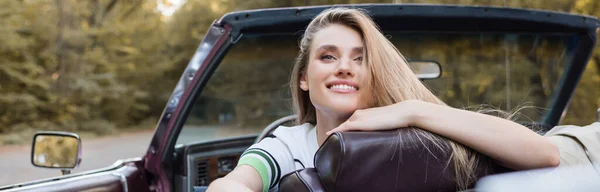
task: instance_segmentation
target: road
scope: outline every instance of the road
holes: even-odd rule
[[[153,130],[145,131],[131,133],[126,133],[114,136],[92,139],[88,141],[82,139],[82,161],[79,167],[73,170],[74,173],[92,170],[108,166],[120,159],[142,156],[145,152],[153,135]],[[57,176],[61,175],[60,170],[34,167],[31,163],[30,159],[31,151],[30,144],[23,146],[14,146],[0,147],[0,186],[34,180]]]
[[[82,161],[79,167],[78,167],[71,172],[75,173],[106,167],[113,164],[116,160],[144,156],[155,130],[147,130],[145,131],[119,134],[119,135],[87,140],[82,140]],[[30,162],[30,157],[31,149],[29,144],[22,146],[10,146],[0,147],[0,186],[46,178],[60,176],[60,170],[34,167]],[[195,141],[209,140],[218,137],[222,137],[231,136],[231,130],[226,131],[221,127],[187,127],[182,130],[181,136],[177,143],[189,143]],[[236,135],[243,134],[238,132]]]

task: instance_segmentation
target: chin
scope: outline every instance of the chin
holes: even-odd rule
[[[322,105],[316,104],[318,103],[313,103],[313,104],[317,110],[317,111],[321,111],[323,114],[327,114],[327,116],[337,118],[343,118],[347,119],[348,118],[358,109],[357,106],[359,105],[348,105],[349,102],[344,102],[337,100],[339,101],[331,102],[326,102],[326,104]]]
[[[331,108],[330,108],[333,113],[337,114],[342,117],[346,117],[346,118],[351,116],[358,108],[357,109],[357,105],[349,106],[340,107],[339,105],[337,106],[331,106]]]
[[[343,110],[337,111],[337,114],[339,114],[338,116],[342,117],[346,117],[347,118],[351,116],[356,110],[357,109],[347,109]]]

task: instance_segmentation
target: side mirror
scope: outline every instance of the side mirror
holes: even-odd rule
[[[33,142],[31,160],[32,164],[37,167],[61,169],[63,175],[70,173],[70,170],[78,166],[81,160],[81,141],[79,136],[76,133],[48,131],[42,131],[35,134],[33,138]]]
[[[409,63],[413,71],[419,79],[423,80],[432,79],[436,79],[440,77],[442,73],[441,65],[436,61],[420,60],[410,60]]]

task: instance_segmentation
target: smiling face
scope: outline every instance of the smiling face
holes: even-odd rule
[[[301,76],[300,83],[300,88],[309,93],[310,99],[316,110],[317,116],[320,114],[336,118],[347,118],[360,106],[359,94],[361,91],[361,82],[368,72],[363,60],[364,45],[360,34],[356,31],[343,25],[333,24],[319,30],[315,35],[310,47],[310,51],[308,57],[308,65],[305,73]]]

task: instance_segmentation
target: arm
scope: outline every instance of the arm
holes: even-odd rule
[[[362,130],[369,131],[393,129],[401,127],[415,126],[451,139],[493,158],[504,166],[517,170],[556,166],[560,163],[558,148],[548,139],[515,122],[497,117],[416,100],[408,100],[388,106],[355,111],[349,119],[338,127],[328,132],[327,134],[337,131]]]
[[[548,139],[515,122],[494,116],[423,102],[421,102],[415,112],[413,124],[417,127],[442,135],[465,145],[493,158],[505,166],[514,169],[528,169],[554,166],[558,166],[560,160],[558,148]]]
[[[284,143],[280,140],[276,138],[265,138],[258,143],[254,144],[245,151],[241,156],[235,169],[224,177],[213,182],[209,187],[210,191],[246,191],[265,192],[272,188],[276,188],[282,173],[289,172],[294,169],[293,158]]]
[[[219,191],[244,192],[258,192],[262,191],[263,184],[260,176],[258,172],[252,167],[248,165],[242,165],[237,167],[230,173],[225,176],[214,181],[208,186],[207,192]]]

